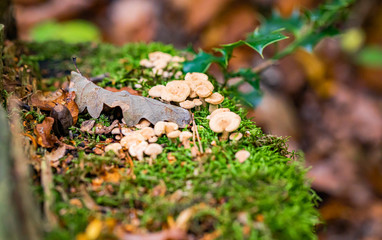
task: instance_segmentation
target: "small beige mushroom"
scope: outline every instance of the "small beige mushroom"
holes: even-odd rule
[[[209,125],[212,131],[216,132],[217,133],[222,133],[222,140],[227,140],[229,132],[233,132],[234,131],[239,127],[241,120],[240,116],[235,113],[231,112],[221,112],[221,113],[214,115],[210,120]]]
[[[143,59],[140,61],[140,65],[147,68],[152,68],[153,67],[153,63],[147,59]]]
[[[121,128],[121,132],[119,128],[118,128],[119,127],[115,128],[110,132],[114,135],[121,134],[121,133],[126,136],[127,135],[128,135],[133,131],[129,128]]]
[[[149,144],[145,141],[143,141],[137,144],[135,142],[134,144],[130,146],[129,150],[129,154],[134,157],[137,157],[138,160],[142,161],[144,156],[143,154],[148,145]]]
[[[182,102],[186,100],[190,93],[190,88],[184,81],[178,80],[174,80],[176,81],[169,82],[162,90],[161,98],[166,101]]]
[[[199,99],[193,99],[193,101],[196,107],[197,106],[201,106],[202,105],[202,101]]]
[[[162,153],[163,149],[161,145],[154,143],[152,143],[147,146],[144,152],[145,154],[150,156],[149,161],[149,165],[153,165],[152,164],[153,159],[156,159],[158,154]]]
[[[185,77],[185,80],[188,81],[205,80],[207,81],[208,80],[208,76],[206,74],[197,72],[192,72],[194,73],[187,73]]]
[[[188,131],[185,131],[180,133],[179,138],[185,148],[188,149],[190,148],[190,143],[189,139],[194,135],[192,133]]]
[[[245,150],[241,150],[239,151],[235,154],[235,158],[241,163],[242,163],[250,157],[250,152],[249,152]]]
[[[239,132],[235,132],[235,133],[230,134],[229,139],[235,141],[236,141],[240,140],[243,136],[243,134]]]
[[[155,136],[155,132],[153,128],[149,127],[146,127],[139,131],[139,132],[145,139],[146,140],[150,139],[150,138]]]
[[[212,112],[211,113],[210,115],[205,118],[210,119],[215,115],[222,112],[230,112],[230,109],[228,108],[220,108],[218,109],[217,109]]]
[[[149,144],[150,143],[154,143],[157,142],[158,138],[157,136],[154,136],[148,139]]]
[[[167,62],[171,60],[172,58],[172,56],[170,54],[158,51],[154,52],[152,52],[148,54],[149,60],[152,61],[160,60],[167,61]]]
[[[140,134],[136,132],[134,132],[131,134],[126,136],[121,139],[120,144],[127,149],[129,149],[130,146],[134,144],[138,145],[141,142],[145,141],[145,138]]]
[[[123,148],[122,147],[120,143],[112,143],[108,145],[105,148],[105,152],[112,151],[116,154],[119,155],[119,150]]]
[[[154,127],[154,131],[157,136],[159,137],[163,134],[165,133],[166,127],[166,122],[160,121],[156,123]]]
[[[171,132],[167,134],[166,134],[169,139],[173,142],[176,142],[176,140],[180,135],[181,132],[178,130],[176,130]]]
[[[195,103],[193,101],[187,100],[183,102],[182,102],[178,105],[180,105],[180,107],[187,109],[191,109],[195,107]]]
[[[136,128],[141,129],[146,128],[144,127],[149,127],[151,124],[148,120],[144,119],[141,119],[138,124],[135,125]]]
[[[196,86],[195,90],[194,90],[197,95],[202,98],[206,98],[210,96],[212,94],[212,90],[205,85],[201,85],[197,87]]]
[[[224,99],[224,97],[219,93],[215,92],[207,98],[205,98],[205,101],[208,103],[210,103],[209,110],[211,113],[215,110],[218,109],[218,104],[222,103]]]
[[[166,134],[167,134],[174,131],[178,130],[178,125],[176,123],[172,122],[166,122],[165,125],[165,130]]]
[[[161,97],[162,91],[165,87],[166,86],[161,85],[157,85],[153,87],[149,90],[149,96],[154,97]]]

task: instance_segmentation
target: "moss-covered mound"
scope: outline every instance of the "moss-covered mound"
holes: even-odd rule
[[[285,139],[266,135],[251,120],[246,118],[246,111],[236,100],[226,98],[221,105],[242,116],[242,121],[238,131],[245,135],[238,141],[219,141],[218,134],[211,131],[206,118],[209,113],[207,107],[192,111],[199,130],[200,140],[207,153],[193,159],[190,149],[186,149],[177,142],[171,142],[165,135],[159,138],[158,143],[165,147],[152,166],[145,161],[122,159],[109,153],[101,155],[93,153],[94,147],[101,147],[114,137],[110,134],[102,135],[93,135],[82,133],[79,129],[82,122],[91,118],[86,114],[80,115],[78,123],[71,128],[73,138],[64,138],[62,141],[76,148],[54,165],[53,171],[54,195],[53,212],[57,219],[57,225],[46,233],[46,239],[89,239],[93,236],[103,239],[114,239],[118,230],[132,233],[157,232],[180,224],[191,239],[315,239],[314,227],[318,220],[318,214],[314,207],[317,197],[312,191],[302,161],[287,151]],[[109,72],[109,77],[103,79],[100,85],[119,88],[128,86],[139,91],[146,97],[149,87],[175,79],[152,74],[151,70],[143,68],[139,65],[140,60],[146,58],[150,52],[160,51],[175,55],[183,54],[172,47],[156,43],[150,44],[129,44],[119,48],[107,44],[97,45],[86,44],[69,45],[58,42],[51,42],[42,44],[31,43],[20,53],[19,66],[24,64],[33,67],[33,76],[39,77],[38,88],[51,90],[60,86],[57,81],[64,82],[69,71],[74,69],[71,59],[75,54],[78,58],[78,65],[84,76],[95,76]],[[44,196],[37,169],[35,173],[35,193],[43,203]],[[235,160],[235,153],[243,149],[250,151],[250,157],[242,163]],[[32,108],[30,111],[24,110],[24,117],[32,115],[37,123],[42,121],[41,113]],[[104,125],[109,125],[111,121],[106,114],[96,120]],[[226,96],[230,95],[215,82],[215,89]],[[46,154],[47,150],[40,147],[37,151],[38,157]],[[25,125],[25,131],[33,134],[33,126]],[[170,71],[181,71],[180,65]],[[183,223],[179,216],[188,219]]]

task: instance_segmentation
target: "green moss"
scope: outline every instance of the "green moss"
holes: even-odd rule
[[[168,216],[176,218],[181,211],[194,206],[195,210],[190,222],[189,233],[199,238],[208,232],[218,230],[222,233],[219,239],[316,239],[313,229],[318,222],[318,214],[314,206],[318,198],[312,191],[306,177],[306,170],[301,159],[290,158],[292,153],[288,152],[286,139],[266,135],[253,122],[246,118],[246,110],[238,105],[237,99],[226,99],[221,105],[239,114],[242,119],[239,131],[247,134],[239,142],[219,141],[218,135],[209,129],[207,117],[209,113],[207,107],[194,112],[204,150],[211,148],[212,154],[193,161],[190,150],[170,141],[165,137],[160,137],[157,142],[165,146],[163,153],[159,155],[152,166],[145,162],[134,161],[134,177],[128,172],[129,164],[125,161],[108,154],[102,157],[82,151],[69,163],[69,167],[55,174],[55,185],[64,189],[68,198],[82,198],[81,192],[69,190],[78,188],[83,184],[92,198],[103,210],[101,216],[114,218],[123,223],[131,223],[133,212],[140,221],[139,227],[152,231],[159,231],[166,225]],[[157,43],[149,44],[129,44],[120,48],[105,44],[91,46],[83,45],[68,45],[56,42],[56,49],[49,43],[45,46],[35,43],[29,44],[29,52],[37,55],[23,55],[24,61],[40,62],[39,70],[44,72],[44,62],[57,61],[57,68],[68,66],[65,71],[75,69],[69,64],[71,55],[80,56],[79,67],[87,76],[93,76],[107,72],[111,75],[99,85],[120,87],[127,86],[133,87],[141,78],[145,79],[140,90],[146,95],[150,86],[168,81],[139,66],[139,61],[147,57],[150,52],[161,51],[173,54],[182,54],[170,46]],[[74,208],[59,193],[56,199],[55,212],[59,216],[60,227],[47,234],[47,239],[71,239],[84,230],[90,217],[101,215],[98,211],[85,208]],[[121,176],[119,183],[103,182],[98,191],[90,184],[96,177],[106,173],[111,168],[118,168]],[[252,154],[243,164],[235,160],[235,153],[244,148]],[[80,134],[78,128],[81,122],[91,118],[87,115],[81,115],[77,126],[72,128],[73,132]],[[94,136],[82,136],[77,139],[76,145],[85,140],[97,142]],[[110,124],[110,119],[103,115],[98,121],[103,124]],[[228,91],[219,88],[215,82],[218,91],[228,96]],[[168,158],[169,152],[176,160],[171,162]],[[163,189],[162,194],[157,194],[155,189]],[[217,146],[211,146],[211,141],[217,141]],[[59,80],[62,78],[53,76],[51,80]],[[62,158],[61,162],[68,161]]]

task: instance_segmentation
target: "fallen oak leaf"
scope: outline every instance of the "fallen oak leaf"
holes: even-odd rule
[[[191,114],[185,109],[168,104],[166,104],[154,99],[132,95],[126,91],[116,92],[110,92],[96,85],[77,72],[72,72],[71,76],[70,91],[76,92],[76,98],[75,100],[78,106],[80,113],[86,109],[93,118],[98,118],[100,115],[105,105],[112,108],[119,107],[122,109],[123,117],[128,126],[134,126],[143,118],[149,121],[153,124],[155,124],[160,121],[176,122],[182,128],[191,122]]]
[[[104,90],[107,90],[113,92],[117,92],[126,91],[133,95],[135,95],[140,96],[139,92],[129,87],[123,87],[119,89],[117,89],[113,87],[108,86],[104,88],[106,89]]]
[[[53,109],[56,105],[56,103],[63,102],[64,100],[64,94],[62,90],[61,89],[51,93],[45,94],[41,91],[39,90],[32,94],[29,100],[29,103],[31,106],[40,108],[42,110],[49,111]]]
[[[52,135],[51,134],[52,127],[54,122],[54,119],[51,117],[46,117],[42,123],[41,124],[37,124],[34,130],[35,135],[36,133],[37,139],[37,143],[41,146],[47,148],[51,148],[53,147],[55,142],[58,140],[56,136]]]
[[[61,158],[65,156],[66,151],[66,147],[65,145],[61,145],[61,146],[54,150],[53,150],[49,153],[45,154],[45,158],[47,159],[51,162],[57,161]]]

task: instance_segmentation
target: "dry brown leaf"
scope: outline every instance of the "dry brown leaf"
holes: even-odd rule
[[[56,161],[65,156],[66,151],[66,147],[65,145],[61,145],[60,147],[47,154],[45,154],[45,158],[49,159],[51,162]]]
[[[108,87],[110,86],[104,88],[107,90],[113,92],[117,92],[126,91],[133,95],[135,95],[140,96],[139,92],[129,87],[123,87],[119,89],[113,88],[115,87]]]
[[[157,100],[152,99],[139,96],[132,95],[126,91],[116,92],[110,92],[96,85],[77,72],[72,72],[72,76],[70,86],[70,91],[76,92],[76,101],[80,113],[86,109],[93,118],[98,118],[100,115],[105,105],[112,108],[119,107],[122,109],[124,120],[128,126],[133,126],[139,123],[140,120],[144,118],[154,124],[160,121],[176,122],[180,127],[184,127],[191,122],[191,118],[190,113],[186,110],[182,108],[168,104],[165,104]]]
[[[57,142],[57,137],[53,135],[51,135],[51,132],[54,121],[54,119],[50,117],[46,117],[42,123],[41,124],[37,124],[34,130],[35,135],[36,133],[37,139],[37,143],[41,146],[47,148],[51,148],[53,147],[55,142]]]
[[[71,113],[67,107],[63,105],[59,104],[57,104],[52,110],[50,116],[54,118],[54,122],[53,127],[54,133],[58,136],[65,136],[69,134],[69,129],[73,124],[73,119]]]
[[[63,91],[62,90],[58,90],[52,93],[44,93],[41,91],[37,91],[32,95],[31,96],[29,102],[31,106],[37,107],[41,109],[41,110],[45,110],[48,111],[52,109],[56,106],[56,103],[62,102],[64,97]]]
[[[77,123],[79,111],[78,107],[75,101],[75,92],[68,92],[66,95],[65,101],[65,105],[68,109],[70,112],[73,119],[73,125],[75,125]]]

